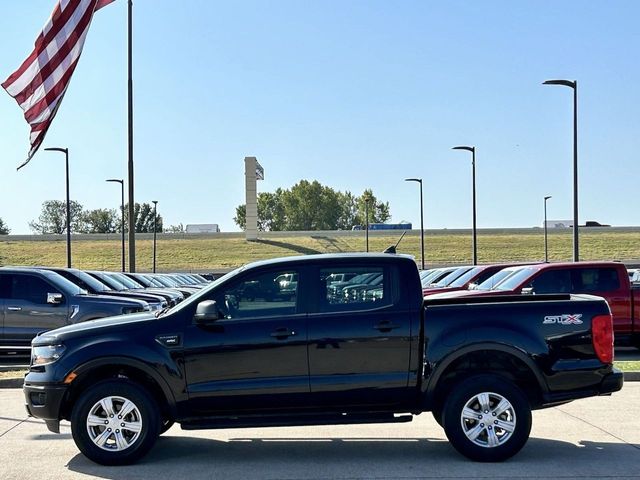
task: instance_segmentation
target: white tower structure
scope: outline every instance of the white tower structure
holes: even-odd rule
[[[264,172],[263,168],[258,162],[256,157],[245,157],[245,184],[246,206],[246,224],[245,235],[246,240],[257,240],[258,236],[257,219],[257,180],[264,180]]]

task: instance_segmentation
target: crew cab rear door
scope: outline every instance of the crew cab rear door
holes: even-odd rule
[[[340,265],[336,267],[319,266],[314,269],[312,281],[316,286],[313,290],[316,296],[313,309],[308,318],[310,383],[312,395],[312,404],[319,406],[389,405],[401,402],[407,390],[410,355],[411,317],[399,307],[399,274],[392,263],[382,262],[378,265],[368,264]],[[336,278],[343,272],[356,273],[355,278],[361,278],[362,274],[371,273],[382,276],[382,281],[350,286],[346,284],[337,289],[332,288],[331,279]]]

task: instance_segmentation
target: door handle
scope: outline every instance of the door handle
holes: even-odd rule
[[[400,325],[394,324],[389,321],[384,320],[386,321],[381,321],[377,326],[373,327],[375,329],[380,331],[381,332],[388,332],[394,329],[396,329],[400,327]]]
[[[289,337],[289,336],[293,336],[296,335],[296,332],[289,329],[285,327],[280,327],[282,328],[278,328],[270,334],[270,336],[279,339],[285,339]]]
[[[13,306],[9,306],[6,308],[10,311],[20,311],[23,309],[20,307]]]

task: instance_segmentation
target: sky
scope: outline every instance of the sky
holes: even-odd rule
[[[640,28],[640,4],[637,0],[602,2],[534,0],[511,1],[247,0],[136,0],[134,6],[134,148],[136,203],[156,201],[165,224],[218,223],[222,231],[239,231],[233,220],[236,206],[244,203],[244,156],[256,156],[265,170],[265,180],[258,182],[258,192],[290,187],[303,178],[358,195],[369,187],[380,200],[389,202],[393,222],[408,221],[420,228],[419,185],[402,181],[409,176],[423,178],[425,229],[471,228],[471,153],[451,150],[456,144],[476,146],[477,228],[533,227],[543,224],[543,197],[549,194],[548,219],[572,219],[573,100],[571,88],[541,85],[547,79],[578,80],[579,223],[592,220],[617,226],[639,226],[640,216],[634,196],[640,176]],[[65,199],[64,157],[43,147],[69,147],[70,154],[71,197],[88,209],[120,207],[120,186],[104,179],[127,177],[126,0],[117,0],[95,14],[82,55],[63,102],[40,151],[25,168],[15,171],[28,154],[28,127],[16,102],[0,89],[0,216],[15,234],[30,233],[28,222],[38,218],[44,200]],[[53,9],[55,0],[0,1],[0,81],[14,71],[32,50],[34,40]]]

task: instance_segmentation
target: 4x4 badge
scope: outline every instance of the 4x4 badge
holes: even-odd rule
[[[584,324],[581,318],[583,314],[564,314],[560,315],[545,316],[544,319],[543,324],[554,324],[569,325],[573,325]]]

